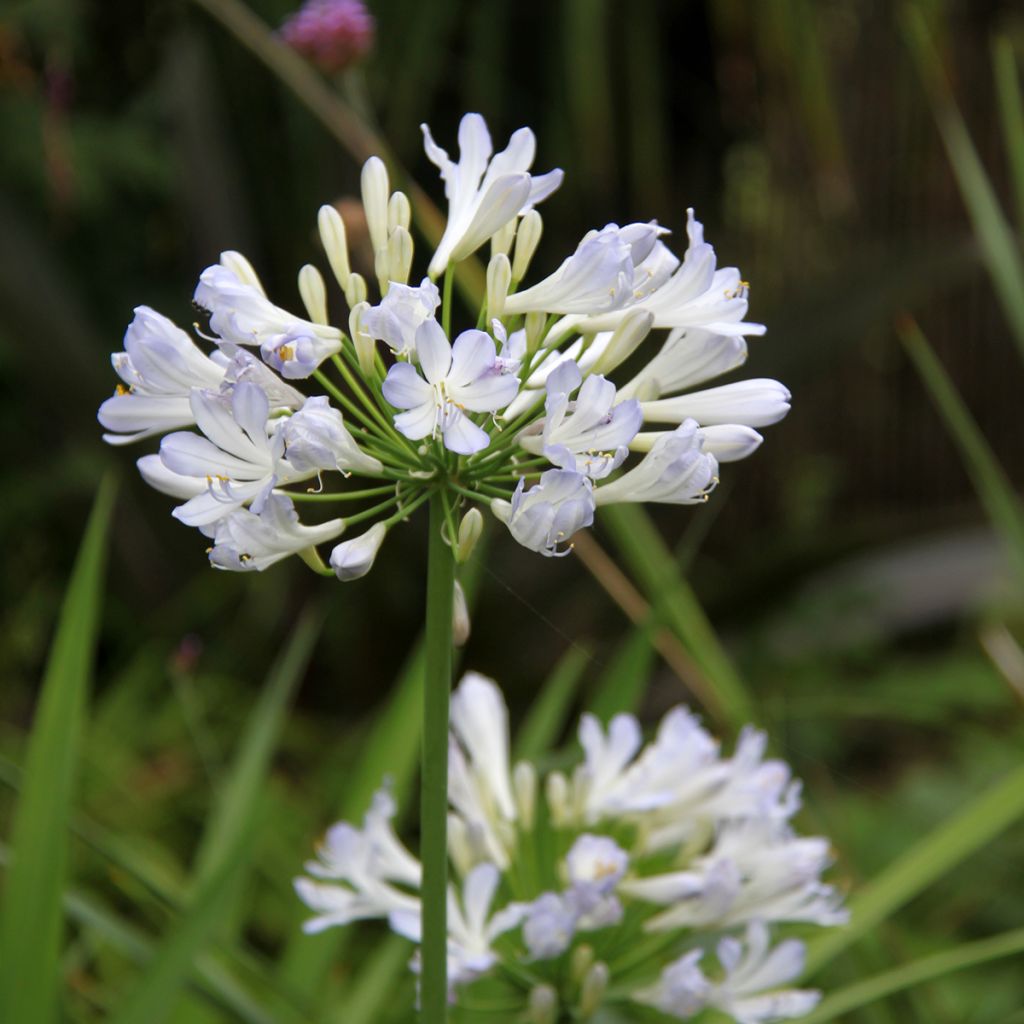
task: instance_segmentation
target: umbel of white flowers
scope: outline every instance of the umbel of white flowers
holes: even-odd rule
[[[208,330],[196,330],[209,352],[163,315],[141,305],[112,364],[122,382],[98,412],[108,443],[121,444],[163,435],[157,452],[137,460],[146,482],[180,501],[172,515],[210,537],[209,558],[218,569],[260,570],[296,553],[316,570],[349,581],[368,572],[389,530],[437,492],[446,499],[448,540],[460,552],[460,520],[475,504],[487,506],[521,544],[545,555],[565,554],[574,533],[592,523],[597,506],[619,502],[701,503],[718,481],[719,463],[744,458],[762,443],[757,429],[779,421],[789,409],[789,391],[774,380],[745,380],[709,388],[700,386],[744,363],[747,336],[764,333],[762,325],[745,322],[748,287],[734,267],[721,269],[691,209],[687,217],[688,244],[681,259],[671,251],[657,222],[607,226],[588,233],[552,275],[522,288],[543,226],[535,206],[559,188],[562,171],[532,176],[535,136],[523,127],[497,155],[481,115],[468,113],[459,124],[460,160],[454,163],[423,126],[427,155],[440,168],[448,201],[447,226],[421,283],[409,284],[413,260],[410,200],[391,188],[383,161],[371,157],[362,170],[361,191],[380,299],[371,306],[369,281],[351,267],[344,221],[332,205],[320,208],[318,223],[324,254],[349,310],[341,328],[331,323],[327,282],[312,264],[298,275],[303,317],[272,303],[249,261],[231,250],[201,273],[193,301],[209,317]],[[490,242],[486,300],[468,329],[453,331],[452,268]],[[301,522],[295,504],[307,511],[329,506],[345,513],[318,523]],[[334,545],[327,568],[317,551],[358,525],[362,531]],[[631,370],[618,385],[608,376],[625,365]],[[444,300],[434,280],[444,276]]]
[[[711,1007],[742,1024],[759,1024],[802,1016],[816,1005],[819,993],[787,987],[803,972],[804,944],[793,937],[772,941],[771,930],[792,922],[830,927],[847,920],[836,890],[819,880],[830,859],[827,839],[796,835],[789,821],[800,807],[799,788],[784,762],[765,759],[765,735],[748,728],[727,757],[690,711],[678,706],[664,716],[653,739],[644,745],[638,720],[620,713],[605,727],[591,715],[582,716],[578,733],[584,757],[571,773],[553,771],[540,778],[533,763],[510,764],[508,714],[499,688],[489,679],[470,673],[458,685],[451,704],[449,780],[449,851],[456,878],[448,894],[448,977],[451,1001],[521,1007],[515,1019],[540,1023],[587,1018],[600,1004],[640,1003],[684,1021]],[[363,919],[385,918],[393,930],[417,943],[420,936],[420,865],[393,831],[394,801],[386,788],[378,791],[360,829],[345,822],[332,826],[294,887],[315,914],[304,926],[309,933]]]

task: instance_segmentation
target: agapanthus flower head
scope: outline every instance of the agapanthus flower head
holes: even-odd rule
[[[340,72],[366,55],[373,46],[375,30],[374,19],[361,0],[308,0],[284,22],[280,30],[281,37],[294,49],[305,56],[326,73]]]
[[[747,728],[731,755],[724,753],[693,713],[680,706],[666,713],[648,743],[633,715],[617,715],[606,725],[586,714],[579,724],[580,759],[571,771],[542,774],[532,763],[511,764],[508,713],[497,685],[472,672],[461,681],[452,696],[449,771],[449,853],[454,872],[449,894],[448,982],[452,1001],[517,1007],[520,1020],[542,1005],[550,1020],[586,1018],[601,1005],[643,1005],[685,1021],[711,1008],[740,1024],[760,1024],[797,1018],[813,1009],[819,993],[792,987],[804,966],[804,942],[781,933],[791,922],[830,928],[847,920],[838,892],[820,879],[830,862],[827,840],[798,835],[790,821],[800,807],[799,790],[784,762],[765,759],[765,735]],[[305,925],[308,932],[370,916],[388,920],[392,929],[417,944],[421,936],[418,863],[390,829],[395,804],[382,789],[361,828],[336,824],[295,889],[316,915]]]
[[[389,532],[434,496],[442,499],[450,550],[467,558],[458,525],[473,508],[492,511],[521,545],[548,557],[571,552],[573,535],[591,525],[600,506],[620,502],[701,503],[715,490],[721,464],[744,458],[761,445],[760,429],[780,420],[790,408],[787,388],[772,379],[743,380],[709,388],[703,384],[743,364],[748,338],[764,328],[746,320],[748,287],[735,268],[721,268],[692,210],[686,221],[688,245],[681,258],[671,251],[669,231],[655,221],[607,225],[587,233],[552,274],[531,285],[526,278],[543,229],[539,206],[562,184],[561,170],[532,174],[537,140],[527,127],[517,130],[498,154],[480,114],[467,114],[458,126],[458,159],[449,157],[424,125],[424,148],[443,178],[449,214],[436,248],[415,276],[411,202],[391,185],[384,161],[371,156],[361,172],[361,200],[375,263],[372,282],[352,270],[344,221],[334,206],[322,206],[316,221],[335,290],[312,263],[299,269],[297,285],[303,308],[296,313],[269,296],[250,262],[231,249],[200,274],[193,301],[205,318],[192,336],[149,307],[139,306],[113,363],[121,384],[98,412],[108,443],[121,444],[162,436],[158,452],[138,460],[144,480],[179,501],[173,516],[203,533],[211,562],[221,569],[262,570],[295,553],[315,570],[348,582],[368,573]],[[453,269],[490,243],[483,308],[463,312],[452,293]],[[296,17],[311,23],[349,5],[311,2]]]

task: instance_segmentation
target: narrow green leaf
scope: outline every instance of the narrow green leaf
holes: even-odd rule
[[[922,332],[912,320],[902,320],[898,326],[900,339],[916,367],[951,437],[960,451],[963,464],[994,527],[1002,536],[1020,579],[1024,582],[1024,512],[1011,484],[972,416]]]
[[[208,819],[194,864],[191,889],[200,888],[216,871],[229,852],[236,835],[253,824],[259,812],[271,762],[290,703],[307,667],[323,623],[322,611],[307,609],[300,616],[287,645],[271,668],[258,700],[249,717],[226,778],[218,793],[213,810]],[[193,999],[178,1007],[172,1020],[190,1024],[213,1024],[223,1019],[207,1007],[196,1006]],[[238,872],[231,882],[233,896],[229,897],[220,932],[222,937],[231,934],[231,920],[235,918],[246,872]]]
[[[633,628],[599,678],[596,685],[594,695],[589,704],[589,710],[605,724],[618,712],[634,712],[638,707],[649,679],[655,658],[655,649],[652,643],[651,634],[655,626],[649,624]]]
[[[216,869],[197,890],[189,906],[175,922],[157,947],[155,953],[134,989],[111,1019],[110,1024],[159,1024],[166,1019],[176,1004],[177,998],[188,981],[197,957],[206,950],[218,924],[222,919],[228,900],[234,891],[232,880],[251,853],[252,827],[239,832],[234,836],[231,848]]]
[[[850,901],[851,923],[835,929],[808,944],[806,974],[811,975],[862,936],[872,931],[909,901],[1024,816],[1024,768],[1017,768],[958,812],[952,815],[863,887]]]
[[[348,1024],[360,1021],[376,1021],[380,1019],[384,1006],[393,999],[396,988],[401,983],[408,971],[408,963],[414,947],[407,941],[393,934],[382,940],[361,968],[356,979],[348,989],[336,1009],[330,1012],[324,1024]]]
[[[1024,356],[1024,263],[1012,229],[1001,208],[994,189],[985,171],[954,98],[922,12],[913,3],[903,6],[904,36],[929,97],[946,151],[981,248],[984,261],[999,300],[1018,346]]]
[[[95,934],[128,959],[140,966],[152,961],[156,944],[136,927],[122,920],[92,894],[72,891],[65,895],[64,905],[68,917],[82,928]],[[265,1010],[257,999],[240,984],[220,963],[208,956],[201,956],[196,959],[195,984],[197,989],[210,1003],[231,1013],[246,1024],[276,1024],[277,1018]]]
[[[107,533],[116,487],[109,476],[100,485],[66,594],[43,680],[25,762],[23,784],[12,827],[12,863],[7,874],[0,924],[0,1020],[47,1024],[56,1018],[62,927],[61,897],[66,881],[70,817],[78,746],[84,720],[101,604]]]
[[[584,670],[590,659],[589,652],[579,647],[570,647],[547,678],[518,731],[514,749],[514,760],[534,760],[550,751],[563,730]]]
[[[851,1011],[895,993],[934,979],[995,959],[1024,952],[1024,929],[1017,929],[993,937],[964,944],[920,959],[866,979],[832,993],[808,1016],[801,1018],[802,1024],[823,1024]]]
[[[256,814],[272,759],[289,705],[307,667],[322,626],[323,616],[319,610],[307,609],[299,618],[287,646],[271,669],[257,702],[250,715],[226,780],[216,799],[214,808],[208,820],[196,857],[193,873],[194,885],[200,888],[217,869],[231,849],[236,836]]]
[[[995,83],[1003,133],[1014,190],[1018,227],[1024,225],[1024,96],[1021,89],[1016,59],[1012,42],[1007,36],[1001,35],[994,38],[992,46]]]
[[[715,703],[709,710],[735,730],[752,719],[752,705],[742,680],[727,655],[691,588],[679,571],[672,554],[645,511],[637,505],[612,505],[601,509],[601,521],[612,537],[625,563],[640,584],[648,600],[657,611],[657,617],[672,629],[707,677],[713,692],[708,695]]]

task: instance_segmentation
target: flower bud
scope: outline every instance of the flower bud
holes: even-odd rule
[[[582,1019],[590,1018],[600,1007],[609,982],[609,970],[606,964],[600,961],[593,964],[584,979],[581,987],[580,1000],[580,1015]]]
[[[358,273],[350,273],[348,284],[345,290],[345,296],[350,309],[367,299],[368,291],[365,279]]]
[[[387,244],[388,224],[389,182],[387,170],[383,162],[379,157],[373,156],[366,161],[361,172],[361,193],[373,252],[377,252]]]
[[[546,778],[546,795],[552,824],[557,827],[566,823],[570,815],[568,780],[562,772],[554,771]]]
[[[389,283],[394,282],[407,285],[413,258],[413,240],[409,231],[403,226],[399,225],[390,233],[387,250],[387,274]]]
[[[362,535],[339,544],[333,550],[330,557],[330,564],[340,581],[346,582],[360,578],[368,573],[372,567],[380,547],[386,537],[387,529],[383,522],[378,522]]]
[[[515,218],[513,218],[491,237],[491,256],[499,254],[507,255],[510,249],[516,234],[517,222]]]
[[[459,526],[455,557],[457,562],[464,563],[469,559],[482,533],[484,524],[483,516],[478,508],[473,507],[464,516]]]
[[[298,285],[301,298],[312,322],[327,326],[328,322],[326,287],[322,276],[315,266],[307,264],[301,268],[298,278]]]
[[[409,230],[411,222],[411,204],[406,194],[400,191],[396,191],[392,194],[388,203],[388,213],[387,222],[389,234],[399,227]]]
[[[341,288],[347,295],[351,270],[350,266],[346,231],[343,219],[335,207],[331,205],[323,205],[318,212],[318,227],[320,238],[332,270]]]
[[[350,312],[349,321],[349,329],[361,371],[365,377],[371,376],[374,370],[375,356],[375,342],[365,330],[362,325],[362,315],[370,307],[368,302],[364,301],[355,305]]]
[[[525,214],[520,222],[516,236],[514,257],[512,263],[512,279],[517,283],[525,277],[534,254],[541,238],[543,227],[541,215],[535,210],[530,210]]]
[[[454,584],[453,597],[453,645],[460,648],[465,645],[471,635],[471,623],[464,591],[459,581],[457,579]]]
[[[606,375],[627,360],[645,339],[653,326],[654,316],[648,310],[636,309],[626,313],[614,331],[604,351],[591,368],[591,373]]]
[[[499,253],[493,256],[488,264],[486,277],[487,285],[487,309],[489,317],[500,317],[503,313],[511,281],[511,269],[509,261],[506,255]]]
[[[307,58],[326,74],[335,74],[342,71],[367,53],[372,46],[374,35],[374,20],[360,0],[306,0],[302,7],[285,21],[280,30],[281,37],[287,44]]]
[[[557,993],[553,987],[547,984],[543,984],[532,987],[528,997],[528,1024],[556,1024],[558,1011]]]
[[[570,975],[575,983],[581,984],[594,962],[594,950],[589,944],[581,944],[573,950],[570,962]]]
[[[237,251],[228,250],[220,254],[220,264],[234,274],[241,283],[252,287],[265,297],[265,292],[257,274],[249,260]]]
[[[527,831],[532,830],[534,824],[537,786],[537,779],[535,767],[530,762],[518,762],[513,769],[513,788],[517,811],[522,825]]]
[[[526,350],[529,355],[537,351],[542,340],[547,322],[547,316],[543,312],[534,311],[526,314],[525,319],[526,343]]]

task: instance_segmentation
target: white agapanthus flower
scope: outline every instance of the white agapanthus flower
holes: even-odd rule
[[[423,126],[426,154],[441,172],[449,207],[443,234],[423,273],[413,276],[412,203],[392,187],[383,161],[372,156],[361,170],[361,195],[373,257],[371,281],[352,269],[344,219],[333,206],[320,207],[317,222],[325,259],[348,308],[337,311],[321,271],[308,264],[297,275],[303,311],[293,313],[271,299],[245,256],[229,250],[200,274],[194,304],[209,317],[193,337],[150,308],[140,306],[112,363],[122,383],[98,411],[109,444],[162,437],[157,455],[144,455],[137,464],[145,482],[180,501],[174,517],[205,534],[210,559],[218,568],[263,568],[294,552],[317,572],[347,581],[366,575],[390,531],[435,495],[442,499],[446,539],[459,555],[459,523],[475,506],[489,508],[523,547],[548,556],[571,552],[573,534],[591,525],[600,506],[624,502],[701,503],[717,485],[720,465],[748,457],[763,443],[760,430],[787,415],[791,395],[780,382],[762,378],[707,386],[745,361],[748,337],[765,329],[746,320],[749,287],[734,267],[721,268],[692,210],[687,214],[687,250],[674,255],[669,231],[653,220],[590,230],[551,275],[530,283],[530,266],[544,228],[537,206],[560,186],[561,170],[533,176],[535,136],[523,127],[497,155],[481,115],[468,113],[459,124],[459,159],[451,159]],[[453,297],[454,266],[491,242],[483,307],[464,323]],[[317,550],[343,533],[328,557]]]
[[[818,993],[788,987],[803,971],[804,943],[792,937],[773,940],[772,931],[793,922],[829,927],[846,921],[837,892],[820,880],[830,861],[826,839],[797,836],[790,822],[799,807],[799,790],[784,762],[765,759],[765,736],[748,728],[729,757],[690,711],[680,706],[667,712],[648,743],[634,716],[618,714],[606,725],[585,714],[578,729],[583,758],[571,772],[553,771],[542,777],[532,763],[511,764],[508,711],[496,683],[470,672],[452,694],[449,783],[449,848],[455,876],[449,889],[448,979],[452,1000],[474,1002],[473,984],[487,975],[487,999],[513,1008],[525,1020],[533,1006],[544,1005],[552,1019],[586,1017],[604,1003],[630,1019],[629,1004],[650,1006],[683,1021],[711,1008],[740,1024],[764,1024],[801,1017],[815,1007]],[[390,829],[394,808],[387,791],[380,791],[362,829],[336,824],[295,889],[314,913],[307,931],[371,916],[387,920],[394,932],[420,942],[419,865]]]

